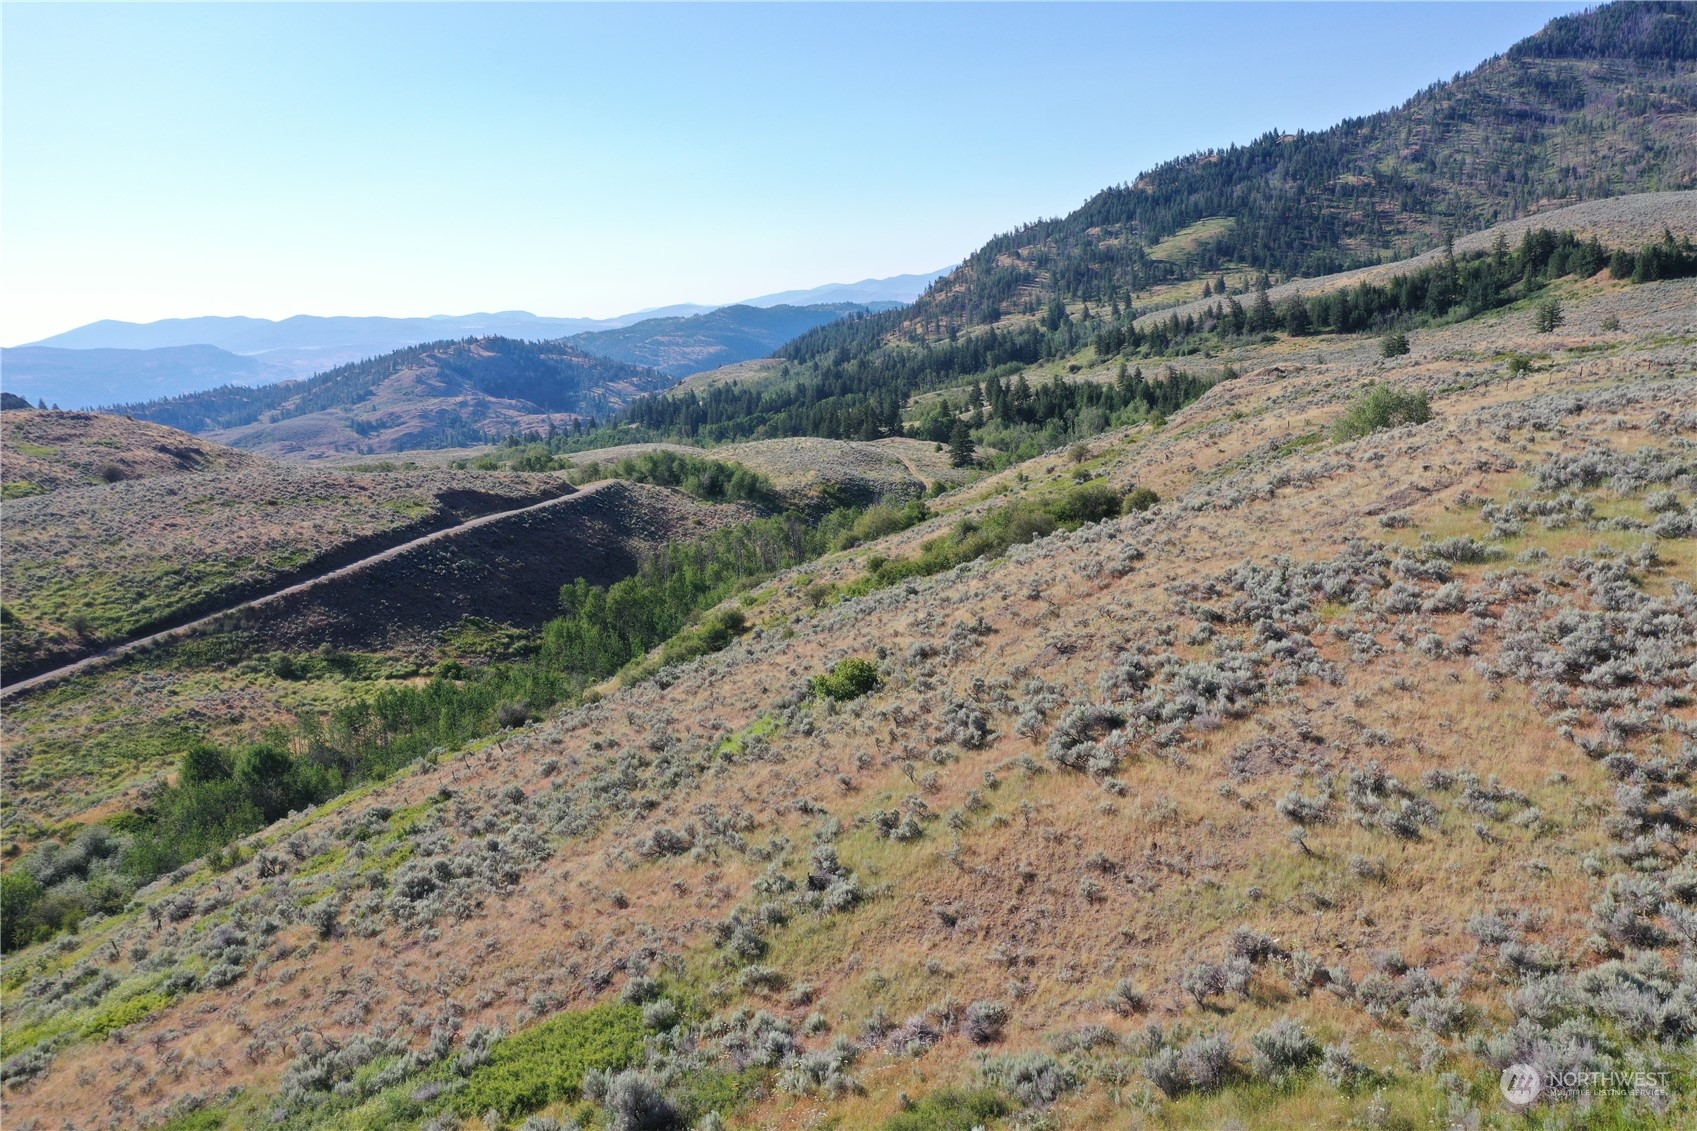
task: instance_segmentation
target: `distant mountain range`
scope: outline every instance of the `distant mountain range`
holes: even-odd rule
[[[257,384],[230,384],[113,407],[114,412],[214,437],[226,443],[283,457],[312,458],[339,453],[384,452],[479,443],[513,433],[571,426],[576,419],[612,414],[641,394],[663,390],[694,372],[766,356],[798,335],[844,317],[895,308],[895,303],[761,307],[738,305],[686,317],[649,318],[626,327],[540,343],[492,335],[435,342],[340,366],[306,379]],[[7,353],[77,359],[123,354],[133,359],[180,357],[185,366],[209,352],[255,367],[259,362],[202,345],[135,351],[23,347]]]
[[[25,346],[0,350],[0,377],[7,391],[22,396],[32,404],[41,399],[68,408],[82,408],[128,400],[149,400],[205,390],[231,384],[262,385],[295,377],[293,370],[255,357],[241,356],[207,343],[143,349],[107,348],[70,349],[41,346]]]
[[[244,317],[196,317],[142,323],[102,320],[22,346],[0,351],[0,378],[7,390],[34,400],[43,398],[68,408],[147,400],[203,391],[225,385],[257,385],[304,377],[422,343],[478,337],[499,337],[530,341],[557,340],[584,333],[622,330],[646,321],[668,320],[663,332],[670,334],[676,321],[722,308],[698,304],[678,304],[601,319],[544,317],[521,311],[416,318],[299,316],[278,320]],[[906,304],[917,296],[946,270],[759,296],[735,305],[765,309],[786,306]],[[675,347],[661,365],[676,376],[681,357]],[[652,365],[636,347],[631,362]],[[701,358],[718,357],[709,349],[697,347]],[[715,359],[699,368],[725,363]]]
[[[841,303],[800,306],[779,305],[764,308],[741,304],[687,317],[650,318],[624,328],[579,333],[567,340],[578,349],[619,361],[651,367],[678,379],[709,369],[766,356],[800,334],[853,313],[889,310],[905,304],[886,301],[865,304]]]
[[[882,279],[867,279],[853,284],[829,284],[805,290],[787,291],[745,300],[738,305],[765,307],[781,305],[801,306],[828,303],[872,304],[882,302],[904,305],[914,301],[931,283],[949,273],[952,267],[921,274],[898,275]],[[660,312],[649,312],[651,317]]]
[[[276,456],[308,459],[339,453],[376,453],[477,444],[513,433],[568,426],[578,417],[606,415],[644,393],[669,387],[675,379],[654,370],[586,353],[563,341],[527,342],[498,336],[428,343],[345,365],[302,381],[285,381],[257,387],[228,386],[140,404],[118,406],[111,411],[207,436],[231,445]]]

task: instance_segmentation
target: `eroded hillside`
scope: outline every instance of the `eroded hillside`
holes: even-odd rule
[[[1676,1086],[1591,1099],[1600,1126],[1688,1126],[1697,884],[1687,859],[1697,621],[1692,431],[1697,430],[1697,282],[1617,282],[1604,276],[1557,283],[1565,324],[1538,334],[1531,302],[1411,335],[1409,354],[1386,360],[1375,336],[1285,338],[1232,353],[1235,376],[1162,423],[1118,430],[943,496],[931,522],[790,572],[740,601],[750,628],[727,648],[465,752],[441,751],[406,773],[248,837],[221,871],[191,864],[137,893],[133,905],[7,963],[7,1115],[16,1126],[142,1125],[195,1109],[193,1126],[557,1126],[577,1116],[618,1126],[953,1126],[1004,1119],[1056,1127],[1522,1126],[1496,1090],[1501,1068],[1669,1071]],[[1153,487],[1160,503],[926,576],[899,568],[931,540],[959,541],[1103,478],[1112,488]],[[1429,396],[1432,420],[1338,441],[1331,426],[1376,382]],[[1542,1100],[1528,1118],[1552,1126],[1580,1109]]]

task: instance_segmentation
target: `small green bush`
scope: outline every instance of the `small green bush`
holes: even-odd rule
[[[949,1089],[927,1095],[910,1109],[895,1116],[885,1123],[883,1131],[970,1131],[1008,1114],[1011,1108],[998,1094],[991,1090],[961,1091]]]
[[[620,1070],[640,1061],[642,1055],[644,1032],[640,1007],[609,1004],[562,1014],[498,1042],[492,1051],[490,1061],[474,1070],[463,1088],[453,1094],[452,1107],[463,1116],[479,1116],[493,1108],[509,1120],[562,1099],[575,1100],[589,1069]]]
[[[1565,316],[1560,301],[1554,298],[1549,298],[1539,303],[1534,311],[1533,324],[1536,331],[1540,333],[1550,333],[1565,323]]]
[[[81,1036],[87,1038],[103,1038],[116,1030],[138,1022],[170,1003],[170,998],[166,993],[154,992],[141,995],[108,1007],[98,1014],[81,1029]]]
[[[844,531],[837,540],[836,548],[845,549],[901,531],[924,521],[930,517],[929,509],[922,500],[912,500],[899,507],[890,503],[881,503],[866,509],[848,530]]]
[[[817,695],[839,701],[849,701],[860,697],[874,690],[880,681],[875,663],[862,658],[852,657],[841,661],[827,674],[813,677],[813,688]]]
[[[1127,514],[1146,511],[1158,504],[1160,500],[1158,494],[1152,489],[1146,486],[1138,485],[1126,492],[1122,502],[1122,513]]]
[[[1093,481],[1073,487],[1064,495],[1056,517],[1063,523],[1094,523],[1119,514],[1121,510],[1121,496],[1105,482]]]
[[[1340,442],[1362,437],[1379,430],[1428,422],[1433,415],[1425,393],[1399,389],[1384,385],[1375,385],[1363,392],[1334,426],[1334,438]]]
[[[1409,341],[1405,333],[1399,331],[1386,334],[1381,340],[1381,356],[1386,359],[1407,355],[1410,351]]]

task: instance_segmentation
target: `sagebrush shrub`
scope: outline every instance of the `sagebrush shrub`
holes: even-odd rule
[[[1277,1083],[1282,1083],[1309,1067],[1321,1054],[1321,1048],[1307,1033],[1299,1022],[1291,1019],[1282,1019],[1252,1035],[1250,1041],[1252,1049],[1251,1068],[1256,1076]]]

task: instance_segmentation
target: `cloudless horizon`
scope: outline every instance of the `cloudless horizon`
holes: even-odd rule
[[[0,20],[0,341],[18,345],[104,318],[138,321],[207,315],[424,315],[521,310],[552,317],[602,317],[678,303],[722,304],[761,294],[919,272],[955,263],[999,232],[1072,210],[1094,193],[1186,152],[1247,142],[1271,129],[1312,130],[1399,104],[1425,86],[1471,68],[1579,4],[1059,4],[667,5],[517,4],[85,5],[5,3]]]

